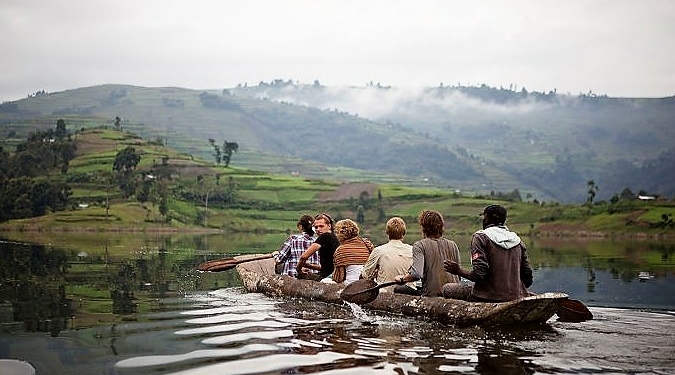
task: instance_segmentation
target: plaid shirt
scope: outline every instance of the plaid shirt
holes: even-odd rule
[[[306,233],[290,235],[284,242],[279,250],[279,252],[275,259],[276,263],[284,263],[283,275],[288,275],[293,277],[297,277],[297,272],[296,268],[300,257],[310,246],[315,241],[314,237],[310,236]],[[307,263],[319,264],[319,253],[315,252],[307,261]],[[312,270],[313,273],[317,271]]]

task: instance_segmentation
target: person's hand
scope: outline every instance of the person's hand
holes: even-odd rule
[[[449,273],[456,275],[458,274],[460,269],[460,265],[457,262],[449,260],[445,260],[447,261],[444,261],[444,270]]]
[[[406,282],[404,280],[404,276],[398,275],[399,276],[395,276],[394,279],[395,282],[400,285],[404,285]]]

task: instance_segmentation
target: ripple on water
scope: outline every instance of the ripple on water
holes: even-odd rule
[[[265,320],[270,318],[270,313],[252,312],[243,312],[241,313],[237,313],[221,314],[202,318],[198,318],[186,320],[186,323],[193,324],[216,324],[225,322],[244,321],[260,321]]]
[[[253,340],[271,340],[283,338],[292,337],[294,334],[292,330],[270,330],[266,331],[259,331],[240,333],[233,334],[208,338],[201,341],[204,345],[225,345]]]
[[[247,355],[256,352],[268,352],[281,350],[278,346],[274,345],[260,344],[253,344],[235,348],[199,350],[193,351],[183,354],[163,355],[143,356],[135,357],[123,360],[116,363],[116,367],[121,368],[161,367],[173,364],[188,362],[195,362],[198,360],[219,358],[217,359],[222,359]]]
[[[119,362],[116,367],[120,374],[136,373],[145,374],[149,368],[154,373],[188,375],[215,374],[299,373],[329,375],[440,373],[502,374],[505,368],[514,369],[515,373],[589,373],[606,374],[647,373],[645,363],[654,364],[657,369],[668,368],[675,336],[670,330],[675,324],[675,316],[667,314],[657,315],[632,310],[592,309],[597,319],[580,324],[557,322],[539,327],[527,327],[504,330],[490,330],[478,328],[458,329],[416,319],[397,317],[365,311],[358,305],[328,305],[311,301],[266,297],[259,294],[228,290],[208,294],[224,300],[200,302],[179,315],[184,320],[178,330],[167,332],[168,326],[162,326],[162,332],[180,338],[183,353],[132,357]],[[160,348],[152,352],[168,353],[172,349]],[[191,345],[210,347],[206,349],[191,350]]]
[[[290,326],[290,324],[276,321],[254,321],[252,322],[248,322],[229,324],[221,324],[204,327],[176,331],[175,334],[180,335],[202,335],[216,333],[227,332],[248,329],[273,328],[284,328]]]
[[[171,373],[173,375],[203,375],[222,374],[237,375],[254,374],[274,372],[279,372],[290,369],[309,368],[308,369],[334,366],[339,367],[341,361],[355,358],[355,356],[327,351],[309,355],[297,354],[269,355],[269,356],[241,359],[202,366]],[[310,371],[314,373],[318,371]]]

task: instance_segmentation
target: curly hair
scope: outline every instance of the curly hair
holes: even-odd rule
[[[444,222],[443,217],[440,212],[432,210],[422,210],[418,217],[418,221],[422,229],[422,232],[425,237],[434,238],[439,238],[443,235],[444,231]]]
[[[359,229],[357,223],[349,219],[344,219],[339,221],[335,225],[335,233],[338,239],[341,243],[352,238],[357,237],[359,233]]]

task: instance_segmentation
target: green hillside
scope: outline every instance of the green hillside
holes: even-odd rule
[[[213,149],[207,140],[238,142],[239,147],[232,166],[278,174],[347,181],[392,182],[409,186],[432,186],[483,195],[516,191],[527,201],[583,203],[587,195],[587,182],[592,179],[598,185],[597,200],[608,200],[625,189],[668,197],[675,196],[675,176],[667,172],[675,159],[675,125],[675,98],[653,99],[630,99],[533,93],[485,87],[447,87],[431,88],[412,96],[406,96],[392,88],[375,87],[355,88],[335,88],[275,81],[271,84],[214,91],[199,91],[176,88],[150,88],[116,85],[105,85],[53,93],[40,93],[25,99],[0,105],[1,145],[10,148],[35,130],[51,128],[58,119],[65,119],[70,131],[112,124],[118,116],[123,129],[205,160],[212,160]]]
[[[450,233],[471,234],[480,224],[477,214],[487,205],[498,201],[509,209],[508,225],[525,235],[586,236],[672,236],[674,203],[662,201],[641,202],[634,199],[623,199],[610,203],[587,205],[540,204],[496,199],[488,196],[462,194],[452,189],[404,186],[390,183],[343,182],[335,180],[292,177],[215,164],[165,146],[155,141],[148,141],[126,132],[104,128],[88,129],[70,134],[69,138],[76,144],[77,150],[66,173],[55,170],[33,179],[67,183],[71,192],[66,207],[37,217],[12,220],[0,224],[0,230],[24,233],[79,233],[112,231],[119,232],[205,232],[280,233],[292,230],[298,217],[306,213],[329,212],[336,218],[357,218],[357,210],[364,209],[363,233],[381,237],[385,221],[392,216],[401,216],[413,227],[420,210],[435,209],[444,213]],[[128,194],[122,186],[122,172],[113,170],[119,155],[131,146],[140,157],[137,167],[129,172],[125,185],[134,184],[135,190]],[[3,178],[3,189],[9,186]],[[10,198],[3,190],[4,198]]]

